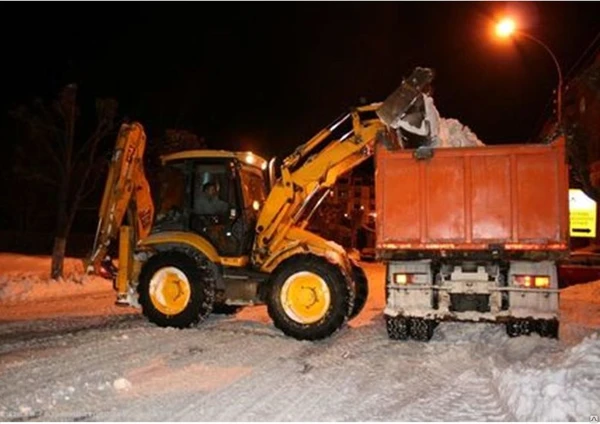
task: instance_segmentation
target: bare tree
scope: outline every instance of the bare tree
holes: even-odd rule
[[[27,138],[17,151],[17,160],[16,171],[23,177],[51,187],[56,190],[56,220],[51,269],[51,278],[62,277],[67,240],[77,211],[83,199],[87,197],[94,188],[101,171],[102,163],[98,161],[99,157],[98,150],[100,142],[114,130],[118,103],[113,99],[96,99],[96,122],[92,131],[85,137],[76,132],[76,126],[80,113],[77,103],[77,85],[72,84],[65,86],[49,108],[40,100],[35,101],[33,107],[22,106],[12,113],[25,127]]]

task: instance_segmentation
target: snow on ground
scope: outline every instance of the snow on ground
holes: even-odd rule
[[[0,420],[58,421],[475,421],[589,421],[589,415],[600,415],[600,281],[564,289],[561,298],[561,337],[559,341],[533,336],[509,339],[501,325],[474,323],[441,323],[430,343],[389,341],[381,315],[384,301],[382,266],[365,263],[371,291],[365,310],[347,327],[329,339],[318,342],[300,342],[285,336],[272,326],[264,306],[246,308],[234,315],[213,315],[194,329],[180,330],[159,328],[147,322],[136,309],[115,307],[111,284],[99,278],[81,278],[78,261],[68,261],[71,274],[64,282],[48,282],[49,259],[0,254]]]
[[[120,308],[114,305],[114,294],[112,290],[112,282],[101,278],[83,274],[83,262],[77,259],[67,258],[64,265],[64,278],[59,281],[50,279],[50,258],[46,257],[1,253],[0,258],[0,304],[3,308],[0,319],[39,318],[94,315],[101,313],[114,315],[133,312],[130,308]],[[35,302],[35,308],[31,307],[31,302]]]
[[[105,284],[98,284],[98,279],[83,274],[83,263],[79,260],[66,258],[64,268],[64,278],[60,281],[49,279],[50,257],[40,257],[11,254],[0,254],[0,300],[4,303],[13,303],[30,300],[64,297],[65,282],[68,283],[68,291],[72,294],[86,294],[105,291]]]

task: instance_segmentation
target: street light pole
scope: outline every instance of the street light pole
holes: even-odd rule
[[[562,99],[563,81],[563,77],[560,65],[557,59],[554,54],[548,46],[543,42],[539,39],[528,33],[519,30],[514,32],[518,34],[533,41],[542,46],[551,57],[555,65],[558,75],[558,82],[556,103],[557,111],[557,120],[560,126],[562,122]]]
[[[496,33],[499,37],[504,38],[510,37],[511,35],[516,34],[529,39],[543,47],[551,57],[555,65],[558,75],[558,84],[556,97],[557,119],[559,125],[562,125],[562,101],[563,79],[561,68],[559,63],[556,57],[549,47],[546,44],[536,37],[523,31],[516,29],[516,24],[512,19],[506,18],[496,24]]]

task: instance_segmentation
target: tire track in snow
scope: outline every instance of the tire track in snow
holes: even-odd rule
[[[21,346],[44,345],[66,336],[73,336],[93,330],[103,331],[104,332],[130,328],[136,326],[145,326],[143,320],[137,315],[121,315],[121,316],[65,319],[40,320],[25,322],[20,321],[8,323],[0,323],[0,338],[3,342],[0,346],[0,354],[19,349]]]
[[[357,340],[355,336],[347,337],[349,333],[342,331],[330,339],[318,342],[299,342],[284,336],[275,338],[256,333],[252,335],[257,339],[252,343],[261,344],[258,354],[264,358],[259,361],[253,361],[254,365],[252,374],[228,387],[224,390],[217,391],[189,404],[175,419],[192,420],[197,418],[195,414],[209,408],[211,404],[219,404],[228,405],[227,409],[203,418],[219,421],[243,420],[247,421],[258,420],[265,416],[275,420],[286,420],[298,417],[300,411],[311,409],[311,405],[319,402],[321,398],[312,398],[310,393],[315,393],[315,387],[329,387],[337,380],[328,375],[316,380],[314,376],[321,372],[319,368],[336,363],[341,364],[346,361],[342,355],[352,343],[366,345],[365,341]],[[238,406],[231,404],[230,399],[242,400]],[[274,352],[265,357],[264,352]],[[283,350],[288,350],[288,354],[282,355]],[[339,378],[343,378],[343,373],[338,373]],[[320,358],[315,363],[314,358]],[[283,411],[281,405],[286,405]]]
[[[52,357],[34,357],[26,364],[14,367],[3,374],[3,381],[8,382],[0,390],[0,406],[19,408],[24,401],[28,402],[27,409],[32,404],[37,406],[39,398],[44,403],[50,402],[53,410],[55,406],[51,402],[60,403],[59,412],[75,416],[82,410],[89,411],[86,400],[92,400],[98,396],[98,385],[102,386],[103,393],[111,393],[111,385],[115,378],[123,375],[125,371],[148,361],[148,357],[156,356],[157,338],[164,346],[159,352],[165,349],[169,351],[180,342],[189,343],[188,339],[178,330],[149,327],[123,330],[92,330],[79,334],[77,338],[60,336],[58,342],[66,344]],[[29,393],[29,399],[23,399],[13,394]],[[30,342],[21,347],[21,351],[36,343]],[[115,331],[122,332],[121,336],[114,336]],[[74,409],[73,415],[68,413]],[[77,392],[72,394],[69,389]],[[187,334],[194,332],[193,328]],[[72,401],[66,403],[61,400]]]
[[[508,339],[499,327],[468,324],[458,327],[454,324],[442,329],[436,340],[430,344],[429,362],[424,371],[430,377],[426,383],[421,385],[413,402],[405,406],[400,413],[394,416],[398,421],[406,419],[428,421],[434,420],[447,421],[501,421],[514,419],[508,408],[498,395],[492,372],[495,364],[492,358],[499,343]],[[466,345],[458,340],[473,340]]]
[[[451,410],[457,410],[462,412],[455,417],[459,420],[494,420],[509,417],[506,406],[495,402],[493,395],[495,389],[489,372],[482,376],[478,374],[482,368],[489,366],[484,345],[458,345],[445,341],[445,335],[442,331],[429,343],[421,343],[409,341],[392,343],[384,347],[371,351],[368,356],[375,362],[380,364],[375,374],[380,376],[379,385],[368,380],[358,382],[362,392],[369,393],[353,411],[343,416],[346,421],[363,420],[392,420],[396,421],[417,420],[425,421],[438,420],[452,420]],[[439,417],[429,411],[441,411]],[[456,405],[462,402],[462,409],[456,409]],[[455,336],[450,328],[450,338]],[[388,370],[387,374],[379,370]]]
[[[475,369],[462,370],[450,372],[433,382],[430,378],[428,390],[418,390],[415,396],[415,401],[405,406],[394,416],[395,420],[404,421],[408,420],[431,421],[515,421],[513,417],[498,397],[490,375],[484,376],[479,374]]]
[[[186,421],[198,419],[197,414],[207,420],[214,421],[250,421],[260,419],[260,415],[271,417],[273,413],[270,403],[270,399],[288,388],[296,380],[295,376],[301,371],[300,367],[288,358],[294,358],[308,342],[300,342],[286,337],[278,338],[267,337],[253,334],[247,342],[253,348],[246,351],[248,363],[252,365],[252,373],[240,380],[225,388],[211,392],[182,408],[181,413],[176,415],[175,419]],[[215,411],[214,405],[224,405]]]
[[[198,333],[202,338],[202,342],[199,346],[213,347],[211,358],[204,361],[209,370],[231,367],[251,369],[249,376],[245,375],[241,376],[240,380],[235,380],[226,386],[208,390],[200,384],[179,382],[176,395],[167,393],[159,397],[159,402],[165,401],[168,405],[164,409],[158,408],[153,404],[151,408],[148,407],[151,402],[147,399],[134,399],[123,406],[123,414],[126,415],[130,412],[140,419],[177,421],[184,420],[214,420],[217,415],[214,405],[229,405],[232,398],[228,395],[224,404],[213,398],[219,398],[222,391],[230,391],[243,381],[254,376],[256,372],[272,368],[273,364],[280,362],[280,358],[292,353],[299,348],[300,342],[292,341],[286,337],[273,335],[265,328],[267,335],[257,335],[254,327],[250,329],[250,333],[240,337],[239,335],[249,330],[242,325],[237,329],[231,331],[215,327],[199,329]],[[203,411],[203,404],[207,401],[213,415],[206,416]],[[256,388],[245,395],[250,396],[255,395]],[[244,342],[240,343],[242,337]]]
[[[360,350],[370,346],[369,341],[373,342],[373,333],[379,331],[371,327],[339,332],[332,338],[317,342],[292,342],[287,338],[280,341],[285,344],[294,343],[296,347],[289,356],[282,360],[275,361],[270,358],[260,364],[256,372],[223,391],[195,403],[182,412],[177,418],[186,420],[195,419],[191,411],[207,409],[211,403],[227,405],[227,409],[205,419],[220,421],[242,420],[247,421],[260,420],[267,416],[269,420],[280,421],[304,421],[314,416],[320,420],[334,419],[335,415],[328,414],[328,401],[332,396],[332,391],[337,393],[354,392],[353,376],[343,370],[351,364],[357,369],[363,369],[363,360]],[[230,399],[242,400],[238,405],[230,403]],[[273,347],[265,346],[270,351]],[[350,406],[346,404],[341,410]]]

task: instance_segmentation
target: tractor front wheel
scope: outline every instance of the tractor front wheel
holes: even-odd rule
[[[348,319],[352,319],[359,315],[362,310],[366,304],[369,292],[368,287],[368,280],[364,271],[359,265],[353,264],[352,269],[352,276],[354,281],[355,295],[353,308],[351,313]]]
[[[341,328],[347,317],[352,312],[354,292],[338,267],[319,257],[308,255],[299,255],[291,258],[282,263],[274,273],[271,282],[271,286],[267,300],[268,312],[276,327],[282,330],[285,334],[300,340],[316,340],[328,337]]]

